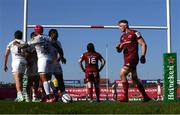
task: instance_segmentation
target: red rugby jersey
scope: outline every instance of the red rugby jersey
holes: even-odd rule
[[[138,51],[138,41],[141,37],[143,39],[141,35],[138,31],[133,30],[129,30],[128,32],[123,34],[120,39],[120,42],[122,45],[124,57],[124,60],[125,64],[137,64],[139,60]]]
[[[97,52],[87,52],[83,53],[83,54],[80,59],[80,60],[84,60],[85,62],[85,72],[98,72],[99,71],[98,60],[101,60],[102,58],[101,54],[100,54]]]

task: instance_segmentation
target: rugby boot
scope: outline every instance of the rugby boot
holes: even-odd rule
[[[138,89],[141,93],[143,97],[143,101],[146,102],[150,101],[151,99],[147,94],[145,91],[145,90],[142,84],[140,83],[138,83],[137,86]]]

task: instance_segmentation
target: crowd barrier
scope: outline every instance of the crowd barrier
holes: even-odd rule
[[[66,88],[66,92],[70,94],[73,98],[78,100],[85,99],[87,95],[86,94],[86,88],[84,87],[80,88],[76,88],[70,87],[71,88]],[[15,98],[16,98],[16,92],[15,88],[0,88],[0,99]],[[112,99],[112,88],[108,88],[108,92],[106,87],[102,87],[101,89],[100,87],[100,98],[103,99]],[[129,98],[133,100],[134,99],[142,98],[142,96],[138,90],[137,88],[129,88],[128,93]],[[145,90],[150,97],[156,99],[157,97],[157,88],[155,87],[151,88],[145,88]],[[117,91],[118,98],[119,97],[123,96],[121,95],[122,89],[118,88]],[[180,89],[178,86],[177,91],[177,98],[180,98]],[[93,90],[94,93],[93,96],[95,99],[95,91]]]

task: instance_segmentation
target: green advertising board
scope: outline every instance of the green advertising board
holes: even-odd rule
[[[164,61],[163,59],[164,69],[164,83],[163,81],[164,89],[164,102],[173,102],[177,101],[177,62],[176,53],[166,53],[163,55]]]

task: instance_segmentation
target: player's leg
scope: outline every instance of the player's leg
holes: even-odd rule
[[[26,72],[24,72],[22,80],[23,84],[22,83],[23,87],[23,95],[26,102],[30,102],[31,92],[32,81],[32,77],[31,73],[32,73],[30,65],[29,67],[28,65],[26,70],[23,70]]]
[[[55,77],[58,81],[58,88],[61,92],[62,94],[65,93],[65,87],[64,83],[63,74],[61,73],[57,73],[56,72]]]
[[[61,92],[63,95],[65,92],[65,86],[63,76],[63,72],[60,64],[59,63],[57,64],[53,64],[53,68],[52,66],[55,77],[58,81],[58,88]]]
[[[92,82],[88,81],[90,82],[87,82],[88,90],[88,97],[90,100],[91,102],[93,99],[93,86]]]
[[[48,95],[50,94],[50,88],[48,82],[48,80],[45,73],[40,73],[40,78],[42,82],[43,87],[47,96]]]
[[[46,94],[47,100],[46,102],[52,102],[56,99],[51,95],[50,94],[50,87],[48,81],[48,77],[49,71],[51,67],[50,63],[52,62],[46,59],[38,59],[38,72],[40,76],[41,82],[42,80],[42,85]]]
[[[115,89],[114,95],[114,99],[117,100],[117,89]]]
[[[90,100],[91,103],[93,100],[93,88],[92,77],[92,73],[86,73],[87,86],[88,88],[87,89],[88,97]]]
[[[30,55],[32,56],[30,57],[28,62],[29,68],[28,66],[29,70],[28,70],[30,77],[30,81],[31,79],[30,84],[31,96],[32,102],[40,102],[41,100],[37,98],[39,84],[40,78],[40,76],[38,72],[38,61],[37,57],[36,52],[32,52],[34,53]]]
[[[18,72],[14,72],[13,75],[15,82],[16,89],[17,93],[17,97],[15,101],[20,102],[24,100],[22,93],[21,87],[22,87],[21,83],[22,84],[21,80],[22,82],[22,77]]]
[[[100,96],[99,98],[100,94],[100,77],[99,73],[94,73],[94,83],[96,95],[97,100],[96,98],[97,103],[98,102],[100,102]]]
[[[58,92],[58,91],[51,80],[48,81],[50,88],[50,90],[54,93],[52,94],[57,94]]]
[[[112,91],[113,96],[113,100],[116,101],[117,99],[117,89],[115,87]]]
[[[33,80],[31,88],[32,92],[32,102],[38,102],[41,100],[38,100],[37,96],[38,92],[39,82],[39,75],[34,75],[32,76]]]
[[[24,100],[23,96],[22,83],[22,79],[24,72],[25,74],[26,64],[21,62],[21,60],[15,60],[17,61],[12,61],[12,71],[15,82],[17,92],[17,96],[16,101],[20,102]]]
[[[123,98],[119,100],[121,101],[124,102],[127,102],[128,100],[128,91],[129,85],[127,80],[126,77],[128,74],[130,70],[129,67],[125,66],[123,66],[121,70],[120,75],[121,80],[123,89]]]
[[[135,84],[138,89],[141,93],[144,99],[144,101],[148,101],[151,99],[149,97],[146,93],[144,87],[140,82],[138,78],[136,68],[132,68],[131,70],[133,83]]]
[[[52,96],[50,93],[50,87],[48,81],[47,75],[42,73],[40,73],[40,78],[42,82],[43,87],[46,95],[45,102],[55,102],[56,100],[53,94]]]

